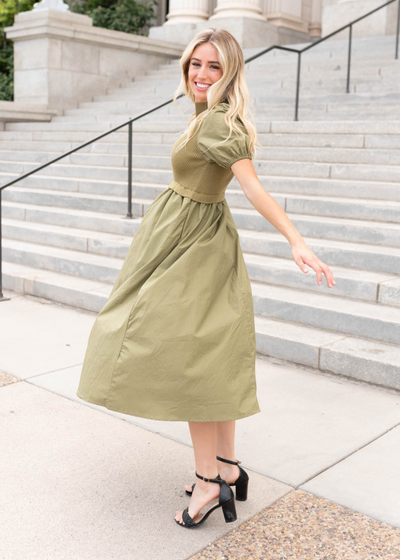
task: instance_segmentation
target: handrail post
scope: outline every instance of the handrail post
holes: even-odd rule
[[[396,59],[398,59],[399,41],[400,22],[400,0],[399,0],[398,5],[397,25],[396,38],[395,58]]]
[[[298,54],[297,74],[296,91],[295,113],[295,117],[294,120],[298,122],[298,116],[299,100],[300,80],[301,60],[301,51],[299,51]]]
[[[132,121],[130,121],[128,127],[128,209],[127,213],[126,218],[132,218],[132,160],[132,153],[133,149],[132,144]]]
[[[351,58],[352,37],[352,24],[350,24],[349,29],[349,38],[348,53],[347,74],[347,80],[346,93],[350,93],[350,78]]]

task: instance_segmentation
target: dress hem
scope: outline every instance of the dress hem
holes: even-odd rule
[[[218,420],[214,420],[206,419],[208,420],[191,419],[179,419],[163,418],[151,416],[137,415],[131,413],[123,410],[119,410],[100,404],[94,400],[90,400],[86,398],[81,397],[77,392],[76,394],[78,397],[86,402],[100,406],[108,410],[120,413],[143,418],[161,421],[191,422],[224,422],[229,421],[236,420],[248,417],[261,412],[260,408],[253,412],[231,418],[222,419]]]

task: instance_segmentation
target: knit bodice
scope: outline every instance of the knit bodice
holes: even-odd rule
[[[184,147],[179,150],[177,148],[186,137],[186,131],[175,143],[171,152],[171,160],[174,180],[168,186],[183,196],[187,196],[199,202],[212,203],[224,201],[226,188],[234,176],[230,166],[239,159],[253,159],[249,149],[249,137],[243,125],[238,123],[245,134],[237,135],[232,131],[230,139],[226,140],[229,134],[229,129],[224,120],[224,116],[229,106],[227,103],[218,103],[205,118],[200,127]],[[196,116],[207,109],[207,102],[201,103],[195,102]]]

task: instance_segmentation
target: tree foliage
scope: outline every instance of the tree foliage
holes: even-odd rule
[[[93,25],[118,31],[142,35],[148,35],[148,30],[150,26],[150,22],[156,15],[154,7],[158,4],[156,0],[144,0],[141,2],[134,0],[73,0],[70,7],[71,11],[83,14],[87,14],[93,18]]]
[[[15,15],[20,12],[31,10],[36,0],[0,0],[0,100],[13,101],[13,42],[7,39],[4,32],[4,28],[13,25]]]

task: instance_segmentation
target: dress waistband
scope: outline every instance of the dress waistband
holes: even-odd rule
[[[179,194],[183,196],[189,197],[194,200],[199,202],[208,203],[216,203],[224,201],[225,197],[225,192],[212,194],[202,192],[198,190],[194,191],[186,187],[175,181],[173,181],[167,186]]]

